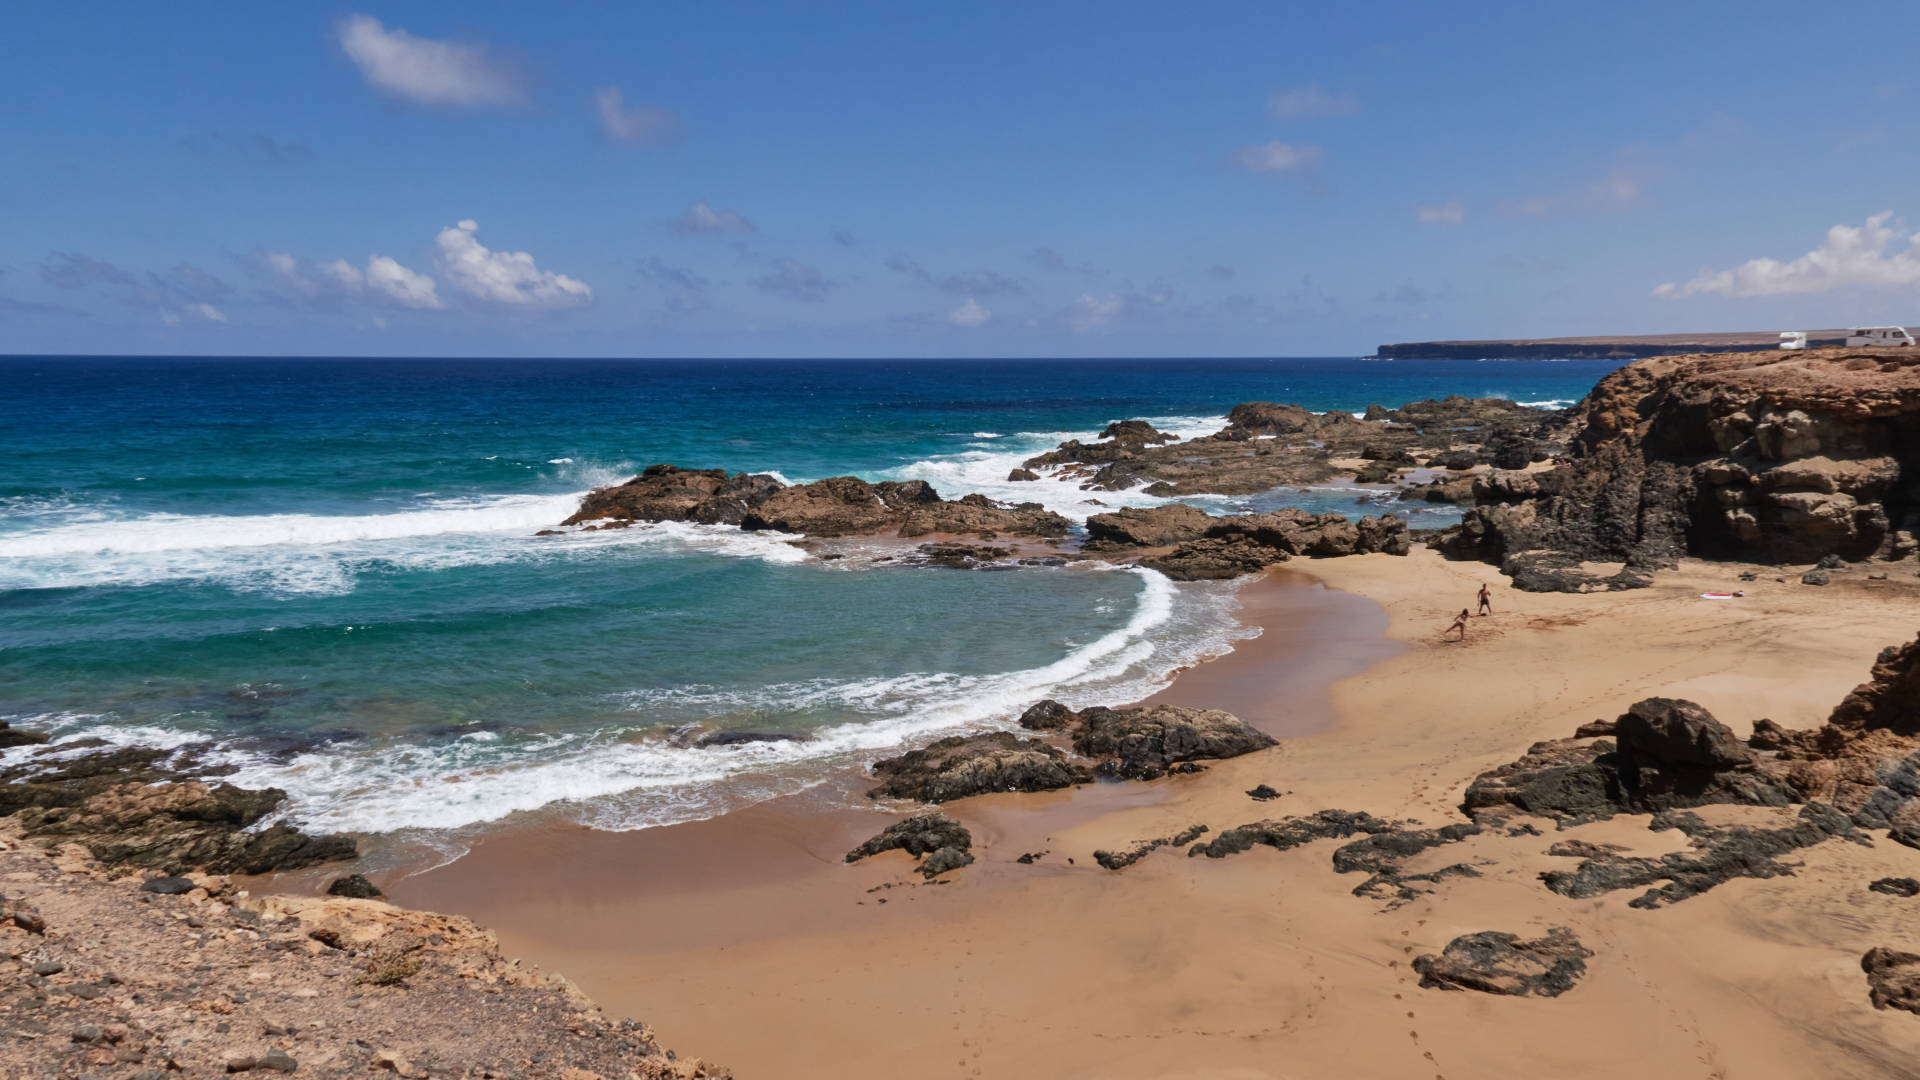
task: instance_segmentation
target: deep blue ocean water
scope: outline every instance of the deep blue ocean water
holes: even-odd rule
[[[1135,416],[1188,436],[1216,430],[1233,403],[1266,399],[1350,411],[1455,393],[1558,406],[1577,400],[1613,363],[1278,359],[1073,361],[738,361],[0,358],[0,719],[56,734],[168,745],[216,737],[239,782],[287,788],[290,817],[318,828],[440,836],[523,812],[562,814],[605,828],[630,828],[705,815],[812,782],[827,766],[873,756],[929,734],[998,725],[1042,695],[1084,705],[1138,699],[1176,668],[1228,647],[1237,629],[1232,584],[1173,584],[1150,572],[1079,567],[976,574],[813,559],[778,536],[676,524],[618,532],[534,537],[572,512],[582,492],[657,462],[775,472],[794,482],[841,474],[930,480],[942,494],[1039,499],[1077,519],[1107,506],[1160,500],[1004,479],[1022,458]],[[1370,514],[1350,489],[1193,501],[1216,510],[1289,504]],[[704,750],[686,747],[686,727],[802,733],[801,741]]]

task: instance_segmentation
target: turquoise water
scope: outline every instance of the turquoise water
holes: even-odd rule
[[[702,816],[814,782],[829,769],[941,733],[995,726],[1043,695],[1083,704],[1131,701],[1163,684],[1170,671],[1228,648],[1237,628],[1232,584],[1174,584],[1150,572],[1072,566],[987,573],[899,568],[864,558],[813,560],[782,536],[677,524],[619,532],[534,537],[572,512],[581,493],[657,461],[775,472],[794,482],[840,474],[929,480],[943,493],[1041,500],[1073,518],[1153,498],[1004,480],[1020,459],[1123,418],[1143,417],[1188,436],[1217,429],[1233,403],[1260,398],[1351,411],[1453,393],[1567,405],[1614,365],[1595,362],[1371,362],[1348,359],[1093,361],[595,361],[55,358],[0,358],[0,719],[55,734],[164,745],[216,739],[238,782],[287,788],[289,817],[314,827],[421,836],[457,832],[523,813],[561,814],[604,828],[632,828]],[[1214,510],[1289,504],[1370,513],[1351,489],[1193,500]],[[797,739],[700,750],[689,738],[705,730],[787,733]]]

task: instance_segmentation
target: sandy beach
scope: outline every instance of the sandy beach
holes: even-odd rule
[[[1650,695],[1692,698],[1743,735],[1763,716],[1790,727],[1817,726],[1884,648],[1913,634],[1913,582],[1856,579],[1821,590],[1771,568],[1742,584],[1738,565],[1688,562],[1642,591],[1582,594],[1516,594],[1485,566],[1446,562],[1422,548],[1412,555],[1297,562],[1247,590],[1244,616],[1267,630],[1228,656],[1185,672],[1156,700],[1230,708],[1283,737],[1280,747],[1153,783],[1103,784],[1064,793],[976,797],[943,807],[974,831],[976,865],[924,885],[899,853],[845,866],[840,856],[890,819],[857,806],[858,778],[706,822],[621,834],[554,828],[496,834],[456,863],[397,884],[396,902],[466,915],[497,930],[507,951],[566,974],[614,1013],[644,1016],[668,1042],[728,1063],[743,1076],[1356,1077],[1659,1076],[1768,1077],[1913,1075],[1920,1034],[1910,1015],[1871,1008],[1858,959],[1873,944],[1912,945],[1907,902],[1865,890],[1872,878],[1913,872],[1916,853],[1899,845],[1827,843],[1798,853],[1793,876],[1735,880],[1666,909],[1630,909],[1634,889],[1574,901],[1545,890],[1538,872],[1574,862],[1544,853],[1556,838],[1619,843],[1642,855],[1681,849],[1683,836],[1649,832],[1642,814],[1541,834],[1492,832],[1413,858],[1411,872],[1465,860],[1479,870],[1396,907],[1352,894],[1356,876],[1333,873],[1326,841],[1214,861],[1165,847],[1120,873],[1095,866],[1090,854],[1205,823],[1213,830],[1332,807],[1436,825],[1458,820],[1461,792],[1476,774]],[[1571,927],[1594,954],[1578,987],[1552,1000],[1421,989],[1409,961],[1464,933],[1501,929],[1533,938],[1553,926]],[[1475,619],[1465,643],[1440,642],[1439,632],[1483,580],[1494,585],[1494,616]],[[1792,810],[1706,806],[1709,822],[1786,820]],[[1263,782],[1285,794],[1263,805],[1243,793]],[[1698,593],[1737,588],[1744,598],[1708,601]]]

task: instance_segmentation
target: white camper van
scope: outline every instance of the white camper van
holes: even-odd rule
[[[1911,346],[1916,344],[1916,339],[1902,326],[1881,326],[1850,328],[1845,342],[1846,346]]]

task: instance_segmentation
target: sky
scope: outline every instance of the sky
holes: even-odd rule
[[[524,4],[60,4],[31,1],[9,8],[0,75],[0,353],[453,356],[1353,356],[1394,341],[1825,327],[1920,321],[1920,76],[1904,58],[1920,29],[1920,5],[1904,3],[1144,4]]]

